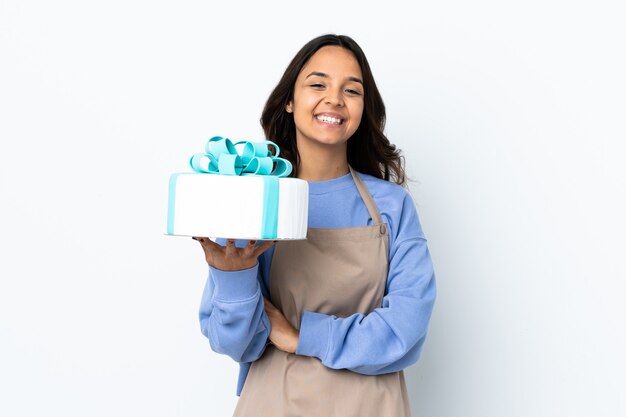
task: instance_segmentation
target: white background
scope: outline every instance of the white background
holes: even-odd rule
[[[404,151],[414,196],[437,271],[438,297],[422,359],[406,371],[414,415],[438,417],[569,416],[626,416],[625,268],[623,263],[626,202],[624,16],[616,1],[455,1],[417,2],[410,11],[400,2],[259,2],[247,4],[199,1],[53,1],[1,0],[0,13],[0,416],[228,416],[234,407],[237,364],[211,351],[198,326],[197,311],[207,271],[199,246],[190,239],[164,236],[168,174],[187,170],[187,160],[214,134],[259,141],[262,137],[258,120],[265,100],[295,52],[312,37],[329,32],[351,35],[365,50],[388,109],[387,135]]]

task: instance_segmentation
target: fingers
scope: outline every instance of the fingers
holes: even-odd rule
[[[256,257],[263,253],[276,243],[278,241],[264,241],[264,242],[257,246],[254,250],[253,255]]]
[[[249,240],[245,247],[243,249],[243,253],[245,257],[252,257],[254,256],[254,252],[256,245],[257,241],[255,240]]]
[[[273,240],[265,241],[260,241],[253,239],[248,241],[246,245],[242,247],[237,247],[235,238],[230,238],[226,239],[224,247],[206,237],[193,236],[192,238],[200,243],[205,253],[208,263],[219,268],[219,264],[224,269],[228,268],[234,270],[245,269],[251,267],[253,262],[263,253],[275,244],[277,241]]]
[[[192,239],[198,241],[203,247],[204,245],[204,241],[207,240],[208,240],[208,238],[202,237],[194,237],[196,236],[192,237]]]
[[[192,239],[198,241],[204,248],[209,249],[215,249],[220,248],[220,245],[214,242],[210,239],[206,237],[192,237]]]
[[[227,239],[225,249],[225,255],[228,256],[233,256],[237,251],[237,249],[235,245],[235,239]]]

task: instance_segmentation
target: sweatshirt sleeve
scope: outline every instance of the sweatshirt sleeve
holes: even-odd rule
[[[251,362],[259,358],[264,351],[270,331],[270,323],[264,309],[264,304],[260,284],[262,269],[258,263],[253,268],[237,271],[225,271],[209,266],[209,273],[201,300],[199,315],[201,331],[209,340],[211,348],[216,352],[228,355],[237,362]],[[240,247],[246,241],[237,241],[236,245]],[[217,242],[223,245],[224,240]]]
[[[382,306],[366,315],[358,313],[344,318],[308,311],[304,312],[301,320],[300,333],[296,354],[310,356],[319,358],[325,366],[335,369],[348,369],[359,373],[372,375],[394,372],[406,368],[418,360],[425,340],[436,295],[435,275],[427,243],[421,229],[414,204],[408,196],[397,220],[398,231],[395,235],[397,239],[390,252],[387,286]]]

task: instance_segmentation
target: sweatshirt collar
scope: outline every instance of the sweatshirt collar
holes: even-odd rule
[[[350,173],[344,175],[336,178],[322,181],[308,181],[309,189],[309,194],[323,194],[332,192],[354,186],[354,182]]]

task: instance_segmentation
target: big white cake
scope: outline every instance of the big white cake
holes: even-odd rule
[[[262,175],[250,175],[238,176],[190,172],[172,174],[170,178],[168,206],[167,235],[171,235],[265,240],[276,239],[305,239],[308,225],[308,182],[295,178],[280,178]]]

